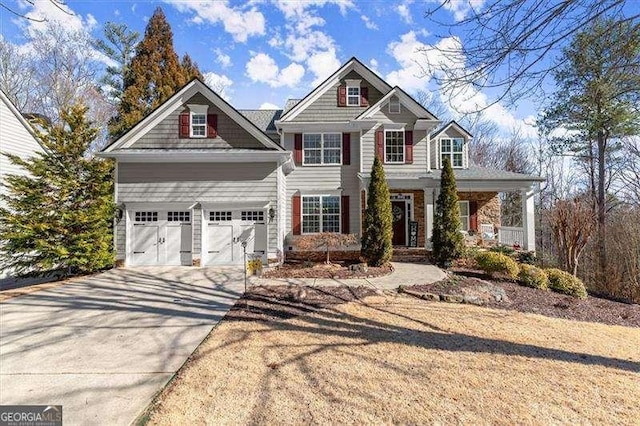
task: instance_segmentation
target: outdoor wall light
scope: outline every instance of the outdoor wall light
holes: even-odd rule
[[[274,208],[272,207],[270,207],[268,212],[270,221],[271,222],[273,221],[276,215],[276,212]]]

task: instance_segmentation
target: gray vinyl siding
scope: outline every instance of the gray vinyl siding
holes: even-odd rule
[[[127,224],[126,222],[127,218],[125,213],[120,220],[116,222],[115,229],[115,240],[116,258],[120,260],[121,259],[125,259],[126,247],[126,228]]]
[[[360,227],[359,196],[359,181],[357,174],[359,170],[360,150],[359,133],[351,133],[351,150],[350,165],[314,166],[297,165],[294,171],[287,176],[286,187],[287,191],[286,202],[286,235],[290,236],[292,232],[292,199],[293,195],[334,194],[339,194],[342,187],[341,195],[349,195],[349,227],[351,233],[359,233]],[[284,137],[284,147],[288,150],[293,150],[294,134],[286,133]]]
[[[201,239],[202,231],[202,208],[194,208],[192,211],[192,220],[193,232],[192,234],[193,238],[192,245],[192,249],[193,259],[200,258],[201,254],[201,247],[202,237]]]
[[[369,107],[358,107],[354,106],[340,107],[337,106],[337,88],[344,83],[345,79],[362,79],[361,87],[365,86],[368,87],[368,97],[369,105],[372,105],[379,101],[384,95],[371,84],[354,71],[352,71],[341,80],[329,89],[313,103],[291,121],[310,122],[345,121],[355,118]]]
[[[413,133],[413,164],[384,164],[385,172],[408,173],[425,173],[427,169],[427,145],[428,143],[427,132],[423,130],[415,130]],[[381,124],[383,128],[386,123],[405,124],[405,130],[412,130],[417,118],[403,106],[400,114],[388,114],[388,108],[384,107],[372,117]],[[364,173],[370,172],[375,156],[376,147],[375,138],[376,132],[380,127],[374,127],[363,133],[362,139],[363,149],[363,160],[362,169]]]
[[[271,163],[134,163],[118,163],[118,203],[172,203],[219,202],[224,203],[269,202],[277,212],[277,163]],[[194,210],[194,254],[200,252],[202,226],[199,211]],[[268,228],[269,249],[277,247],[277,232],[275,223],[269,223]],[[118,254],[124,256],[124,244],[118,244]],[[124,241],[124,223],[121,230],[122,238],[117,239]]]
[[[198,93],[185,102],[183,106],[179,107],[161,122],[150,130],[130,147],[139,149],[152,148],[189,148],[193,149],[228,148],[246,148],[263,149],[264,145],[237,123],[225,114],[216,106],[209,102],[207,98]],[[208,114],[217,114],[217,138],[179,138],[179,115],[183,112],[188,112],[187,104],[208,105]]]
[[[37,152],[42,151],[41,147],[32,134],[26,129],[21,121],[15,116],[13,112],[5,102],[4,99],[0,99],[0,153],[6,153],[16,155],[24,159],[32,156]],[[12,164],[6,156],[0,154],[0,183],[4,183],[6,175],[23,175],[27,172],[20,167]],[[0,194],[6,194],[6,188],[0,184]],[[3,203],[0,199],[0,207]]]

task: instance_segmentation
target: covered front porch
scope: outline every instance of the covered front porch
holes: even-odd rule
[[[537,181],[528,176],[514,173],[519,179],[489,179],[479,180],[456,176],[457,183],[462,231],[465,235],[465,242],[470,246],[488,246],[500,244],[526,251],[536,251],[535,236],[534,199]],[[435,205],[439,192],[439,173],[432,172],[420,175],[398,174],[387,174],[393,217],[393,247],[432,249],[431,242]],[[503,226],[500,193],[519,194],[519,220],[514,220],[521,226]],[[368,177],[361,175],[360,180],[361,204],[361,216],[366,208]],[[465,173],[468,169],[455,171]],[[531,179],[521,179],[525,176]]]

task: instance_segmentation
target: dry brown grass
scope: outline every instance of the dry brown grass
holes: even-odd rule
[[[311,308],[311,313],[285,320],[261,321],[223,321],[199,348],[192,359],[157,399],[150,415],[150,424],[349,424],[384,423],[417,424],[425,423],[504,424],[640,424],[640,329],[564,320],[528,314],[463,305],[432,303],[399,296],[367,298],[367,306],[355,302],[326,309]]]

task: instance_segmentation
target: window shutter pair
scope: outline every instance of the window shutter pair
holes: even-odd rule
[[[347,107],[347,89],[346,85],[339,85],[337,91],[337,103],[338,107]],[[360,106],[369,107],[368,94],[368,87],[360,86]]]
[[[342,165],[350,165],[350,154],[351,150],[350,145],[350,133],[342,133]],[[294,163],[301,166],[303,157],[302,134],[298,133],[294,135]]]
[[[470,230],[477,232],[478,230],[478,224],[477,215],[478,205],[476,201],[469,201],[469,224]]]
[[[190,138],[190,113],[181,113],[179,116],[179,138]],[[213,138],[217,137],[217,114],[207,114],[207,138]]]
[[[301,223],[302,219],[301,212],[301,195],[294,195],[292,199],[292,231],[293,235],[301,235]],[[349,226],[349,196],[343,195],[341,198],[341,228],[343,234],[348,234],[350,229]]]
[[[405,164],[413,164],[413,131],[405,131],[404,137],[405,151]],[[384,129],[378,129],[376,132],[376,156],[385,164],[384,140],[385,136],[384,133]]]

